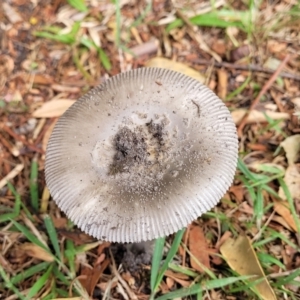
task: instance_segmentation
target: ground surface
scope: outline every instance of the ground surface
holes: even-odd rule
[[[149,299],[151,293],[160,299],[300,299],[300,219],[300,130],[297,110],[300,106],[300,6],[297,0],[248,2],[244,1],[133,1],[57,0],[53,1],[3,0],[0,5],[0,272],[0,299],[54,299],[58,298],[87,299]],[[195,76],[218,94],[231,111],[238,130],[239,140],[239,161],[235,181],[218,206],[193,223],[186,231],[166,239],[161,258],[158,241],[152,265],[149,261],[149,253],[119,245],[97,242],[71,224],[53,202],[45,185],[44,172],[45,149],[56,120],[78,97],[107,78],[120,72],[146,65],[158,65],[167,68],[171,67],[188,75]],[[164,272],[156,270],[161,260],[166,262],[171,261]]]

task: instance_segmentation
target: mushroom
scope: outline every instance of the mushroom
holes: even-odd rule
[[[142,68],[119,74],[109,79],[80,98],[64,113],[55,126],[47,146],[45,166],[46,183],[54,200],[61,209],[79,228],[98,239],[114,242],[135,242],[151,240],[173,233],[184,227],[216,205],[233,181],[237,162],[238,144],[235,125],[225,104],[208,88],[196,80],[177,72],[159,68]]]

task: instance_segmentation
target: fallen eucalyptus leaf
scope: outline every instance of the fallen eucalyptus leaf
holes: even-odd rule
[[[33,117],[40,118],[45,118],[60,117],[75,101],[76,100],[66,99],[54,99],[56,100],[51,100],[47,102],[46,102],[39,108],[35,111],[33,113]]]
[[[281,112],[267,111],[263,112],[255,110],[252,110],[249,114],[247,120],[246,119],[246,124],[257,123],[263,122],[267,122],[267,120],[264,114],[265,114],[274,120],[278,120],[280,119],[285,120],[290,118],[290,114]],[[239,109],[232,111],[231,115],[236,125],[240,123],[247,111],[248,110],[242,109]]]
[[[267,279],[260,264],[255,252],[249,240],[246,236],[240,236],[235,240],[231,238],[226,240],[220,248],[222,254],[226,260],[231,269],[235,271],[241,275],[257,275],[253,279],[249,279],[249,281],[255,281],[261,279],[258,283],[251,286],[251,289],[260,296],[263,300],[276,300],[276,296]]]
[[[179,72],[191,77],[201,82],[202,83],[204,83],[205,79],[203,75],[202,75],[197,71],[189,67],[182,63],[178,62],[168,59],[160,57],[157,57],[150,59],[146,64],[147,67],[157,67],[164,68]]]

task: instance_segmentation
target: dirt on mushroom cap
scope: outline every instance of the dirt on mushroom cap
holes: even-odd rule
[[[45,172],[47,184],[55,201],[71,220],[83,230],[99,239],[121,242],[134,242],[152,239],[173,233],[183,227],[214,206],[218,202],[232,182],[236,167],[238,146],[235,126],[225,105],[212,91],[194,79],[173,71],[156,68],[144,68],[123,73],[111,78],[79,99],[57,122],[47,147]]]

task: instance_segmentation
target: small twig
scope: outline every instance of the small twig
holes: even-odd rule
[[[187,244],[189,236],[190,230],[191,225],[188,225],[184,236],[184,245],[188,245]],[[187,248],[183,247],[182,263],[182,266],[185,267],[186,253],[186,249]]]
[[[25,214],[21,213],[22,217],[23,220],[25,224],[31,231],[40,242],[44,245],[45,249],[49,250],[49,246],[48,246],[47,242],[40,232],[35,226],[32,221],[28,218],[27,217]]]
[[[288,54],[285,58],[281,63],[277,69],[267,82],[265,84],[261,90],[258,95],[252,103],[249,109],[241,121],[241,122],[238,128],[238,136],[241,137],[243,129],[246,124],[249,113],[253,110],[260,100],[261,98],[271,86],[273,83],[277,78],[282,70],[285,66],[289,60],[291,56]]]
[[[0,189],[6,185],[8,181],[12,180],[15,177],[23,170],[24,166],[24,164],[19,164],[17,165],[16,165],[14,169],[3,178],[0,182]]]
[[[295,269],[291,270],[279,273],[278,272],[269,274],[267,277],[272,278],[276,278],[290,275],[291,274],[298,271],[298,269]]]
[[[193,100],[191,100],[193,104],[197,107],[197,114],[199,118],[200,116],[200,111],[201,113],[200,108],[199,104],[198,104]]]
[[[126,282],[121,276],[118,271],[116,267],[115,261],[110,248],[109,247],[109,251],[112,263],[112,271],[114,275],[118,278],[118,280],[122,285],[125,289],[128,294],[130,299],[133,300],[138,300],[137,296],[134,294]]]
[[[257,65],[252,64],[242,65],[232,63],[224,62],[216,62],[215,60],[214,65],[217,68],[224,68],[238,70],[243,70],[253,72],[259,72],[264,73],[271,74],[275,73],[273,69],[265,68],[262,67]],[[281,77],[291,79],[298,81],[300,81],[300,75],[286,72],[282,72],[278,75]],[[211,65],[211,60],[195,59],[197,60],[192,60],[192,62],[197,64],[200,65]]]
[[[12,129],[5,125],[2,125],[1,128],[3,130],[16,140],[21,142],[25,145],[30,149],[34,151],[35,152],[39,153],[44,154],[44,152],[43,150],[28,142],[26,140],[24,137],[20,136],[11,130]]]
[[[260,228],[260,229],[257,233],[251,240],[251,244],[255,242],[255,241],[261,237],[261,235],[265,229],[269,224],[272,220],[275,214],[275,210],[274,210],[271,215],[270,215],[268,219],[262,228]]]

